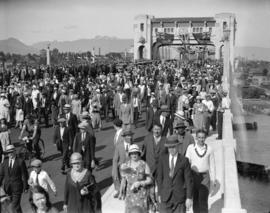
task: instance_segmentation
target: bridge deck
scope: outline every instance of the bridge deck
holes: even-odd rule
[[[212,147],[213,147],[214,151],[215,158],[216,164],[216,176],[218,183],[216,187],[213,191],[213,192],[212,196],[209,196],[209,202],[208,200],[210,213],[220,213],[223,206],[222,192],[223,194],[223,169],[222,171],[223,165],[222,166],[223,158],[222,140],[217,141],[216,138],[217,136],[218,135],[214,134],[207,138],[206,143]],[[105,193],[102,198],[103,208],[102,213],[124,213],[125,206],[124,201],[113,198],[113,196],[114,188],[112,184]]]

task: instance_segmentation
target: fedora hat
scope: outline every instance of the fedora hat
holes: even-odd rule
[[[42,161],[38,159],[36,159],[31,162],[31,167],[41,167],[42,163]]]
[[[15,148],[13,144],[10,144],[6,146],[5,154],[6,153],[10,153],[16,150],[15,149]]]
[[[79,129],[86,129],[87,127],[87,123],[83,122],[81,122],[78,126]]]
[[[174,147],[180,144],[181,143],[178,139],[178,136],[176,135],[172,135],[168,137],[167,138],[167,139],[164,145],[166,147]]]
[[[58,119],[58,123],[61,123],[66,122],[66,119],[62,117]]]
[[[65,104],[64,107],[64,109],[71,109],[71,105],[69,104]]]
[[[167,105],[162,105],[160,108],[161,112],[170,112],[170,110]]]
[[[134,135],[134,133],[129,129],[125,129],[122,133],[123,138],[125,136],[131,135]]]
[[[83,111],[85,112],[82,112],[81,117],[81,119],[89,119],[90,121],[91,118],[88,112],[87,111]]]
[[[187,127],[184,122],[181,121],[177,123],[174,128],[176,129],[181,128],[186,128]]]

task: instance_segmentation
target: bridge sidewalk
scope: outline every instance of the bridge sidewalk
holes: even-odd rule
[[[220,140],[216,140],[217,134],[214,134],[207,138],[206,143],[211,146],[214,150],[215,159],[216,165],[216,178],[218,182],[217,186],[213,189],[213,195],[209,197],[208,203],[209,205],[209,212],[212,213],[220,213],[223,206],[223,201],[222,197],[223,191],[223,166],[222,164],[223,160],[223,156],[222,141]],[[112,184],[107,191],[105,193],[102,198],[103,207],[102,212],[103,213],[124,213],[125,211],[125,205],[124,201],[113,198],[113,196],[114,188]],[[190,213],[194,211],[189,211]]]

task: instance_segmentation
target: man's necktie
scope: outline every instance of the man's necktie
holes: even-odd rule
[[[174,161],[174,157],[172,157],[171,160],[171,164],[169,176],[172,178],[174,173],[174,166],[175,168]]]
[[[12,169],[12,160],[10,158],[9,162],[9,166],[8,169],[10,173]]]
[[[39,173],[37,173],[36,178],[36,185],[40,185],[39,182],[39,181],[38,177]]]
[[[126,145],[125,151],[128,153],[128,145]]]

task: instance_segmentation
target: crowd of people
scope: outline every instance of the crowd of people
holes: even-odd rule
[[[158,61],[153,61],[146,63],[132,63],[122,64],[113,69],[98,69],[94,74],[89,70],[73,67],[53,67],[44,69],[22,68],[17,68],[1,74],[0,111],[0,139],[1,143],[0,150],[1,159],[0,182],[2,192],[7,196],[0,199],[9,200],[10,212],[22,212],[20,204],[22,193],[31,188],[29,201],[34,212],[59,212],[51,204],[48,194],[48,186],[57,195],[57,188],[47,172],[42,169],[42,155],[39,143],[43,128],[53,127],[53,142],[62,156],[62,165],[59,169],[66,177],[63,211],[72,213],[101,212],[101,196],[94,176],[92,172],[99,163],[95,157],[96,137],[96,131],[103,131],[103,123],[112,121],[116,131],[113,142],[115,149],[113,157],[112,174],[115,191],[114,198],[125,199],[127,213],[134,211],[151,212],[183,212],[193,206],[194,212],[208,212],[208,196],[210,188],[210,182],[215,183],[214,157],[212,148],[205,144],[206,137],[217,130],[218,135],[217,140],[222,138],[222,117],[224,110],[230,106],[227,97],[227,93],[221,86],[223,66],[221,62],[215,61],[204,61],[204,63],[188,62],[180,65],[175,61],[162,62]],[[20,129],[19,140],[23,139],[26,132],[28,141],[27,148],[36,157],[30,164],[33,169],[29,175],[24,160],[18,155],[12,142],[9,137],[15,127]],[[145,118],[145,128],[148,132],[142,145],[133,144],[133,131],[140,126],[138,121]],[[191,133],[197,132],[195,139]]]

